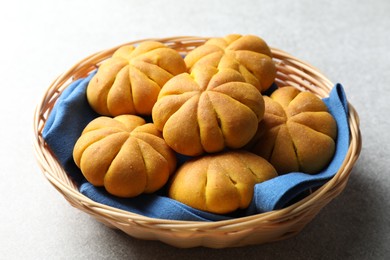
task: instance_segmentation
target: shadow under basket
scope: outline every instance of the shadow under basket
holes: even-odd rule
[[[212,222],[202,222],[154,219],[101,204],[93,201],[79,192],[77,185],[72,181],[53,155],[42,136],[42,132],[49,115],[56,101],[63,91],[72,81],[86,76],[108,58],[121,46],[129,44],[136,44],[146,40],[129,42],[113,48],[96,53],[82,60],[57,78],[47,90],[42,99],[36,108],[34,116],[34,140],[35,156],[44,175],[48,180],[65,198],[73,206],[89,214],[101,222],[110,227],[119,229],[131,236],[136,238],[150,240],[157,240],[176,247],[186,248],[201,246],[215,248],[234,247],[271,242],[288,238],[297,234],[318,214],[321,209],[342,192],[346,185],[352,169],[360,153],[361,147],[361,138],[358,115],[352,105],[348,103],[349,111],[350,142],[348,151],[342,165],[334,177],[325,184],[301,200],[285,208],[265,213],[227,220]],[[302,90],[310,91],[321,98],[327,97],[334,84],[324,76],[314,67],[278,49],[271,48],[274,60],[277,68],[276,83],[280,86],[290,85]],[[190,37],[173,37],[161,39],[147,39],[161,42],[176,50],[184,55],[196,47],[203,44],[208,38]]]

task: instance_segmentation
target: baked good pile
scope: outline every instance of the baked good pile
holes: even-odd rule
[[[92,109],[101,115],[88,124],[74,146],[73,155],[74,161],[88,181],[95,186],[104,186],[108,193],[120,197],[128,198],[158,191],[165,187],[169,197],[197,209],[213,213],[224,214],[247,208],[252,199],[255,184],[289,172],[299,171],[314,175],[325,167],[333,157],[337,132],[336,122],[321,99],[309,92],[302,92],[293,87],[285,86],[278,88],[269,96],[264,93],[273,85],[277,72],[270,49],[265,41],[257,36],[232,34],[221,38],[212,38],[182,57],[180,53],[159,42],[145,41],[136,46],[129,45],[121,47],[108,59],[103,62],[87,86],[87,99]],[[178,163],[179,155],[189,157],[184,163]]]

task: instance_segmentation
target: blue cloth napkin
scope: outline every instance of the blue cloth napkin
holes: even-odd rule
[[[153,218],[194,221],[218,221],[270,211],[282,208],[307,195],[308,191],[324,184],[335,174],[343,162],[349,146],[349,127],[347,119],[348,111],[347,102],[343,88],[340,84],[336,84],[328,97],[324,101],[337,122],[338,132],[335,155],[328,167],[316,175],[312,175],[296,172],[286,174],[256,185],[253,200],[248,209],[238,211],[228,215],[217,215],[195,209],[165,196],[164,189],[154,194],[143,194],[137,197],[128,199],[118,198],[109,194],[101,187],[95,187],[86,181],[78,167],[74,163],[72,155],[74,145],[86,125],[92,120],[98,116],[90,107],[86,99],[86,86],[95,72],[86,77],[75,81],[68,86],[60,96],[49,116],[42,134],[48,145],[64,169],[79,186],[80,192],[96,202]],[[183,163],[188,158],[177,155],[179,163]]]
[[[90,74],[87,78],[79,79],[71,83],[61,94],[53,108],[42,132],[42,136],[51,149],[66,172],[78,183],[82,183],[85,179],[79,169],[74,162],[72,154],[74,145],[86,125],[92,120],[98,116],[89,106],[86,100],[85,92],[89,81],[96,72]]]

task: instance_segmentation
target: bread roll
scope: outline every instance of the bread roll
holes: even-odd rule
[[[180,167],[172,178],[169,189],[169,197],[181,202],[187,205],[200,210],[218,214],[224,214],[232,212],[238,209],[243,209],[248,207],[252,199],[255,184],[273,178],[277,176],[276,170],[264,159],[251,153],[244,151],[232,151],[210,155],[207,155],[188,161]]]
[[[152,112],[153,121],[158,129],[163,132],[163,136],[169,146],[177,152],[185,155],[194,156],[207,152],[211,153],[221,151],[226,147],[239,148],[248,143],[256,133],[259,121],[263,118],[264,104],[262,96],[256,88],[245,81],[240,73],[231,69],[220,69],[208,66],[194,68],[190,74],[184,73],[174,77],[165,84],[160,93]]]
[[[91,80],[87,88],[87,99],[92,108],[99,114],[109,116],[115,116],[125,114],[150,115],[154,104],[156,101],[160,90],[165,83],[175,75],[179,74],[186,71],[186,66],[182,57],[178,52],[161,43],[152,41],[141,42],[137,47],[130,45],[123,46],[116,51],[111,58],[102,63],[97,72]]]
[[[145,120],[140,117],[132,115],[122,115],[114,118],[110,118],[104,116],[97,118],[87,125],[75,145],[73,153],[73,157],[76,164],[81,170],[86,179],[95,186],[103,186],[110,194],[121,197],[133,197],[143,193],[151,193],[156,191],[162,187],[167,182],[169,177],[175,169],[176,165],[176,158],[174,153],[166,144],[157,130],[152,123],[145,124]]]
[[[211,65],[220,69],[225,68],[233,69],[241,73],[245,80],[247,82],[255,86],[259,91],[264,92],[271,86],[275,79],[276,73],[276,68],[272,60],[272,56],[271,51],[266,42],[257,36],[251,35],[230,34],[222,38],[213,38],[209,40],[203,45],[196,48],[185,57],[185,61],[189,71],[191,72],[194,67],[199,66]]]
[[[308,92],[301,92],[293,87],[284,87],[277,90],[269,97],[264,97],[265,103],[265,114],[263,120],[260,122],[258,132],[253,141],[255,144],[251,151],[270,161],[280,174],[297,171],[313,174],[318,172],[324,168],[331,160],[335,151],[335,140],[337,136],[337,125],[335,119],[328,111],[327,107],[323,101],[312,93]]]

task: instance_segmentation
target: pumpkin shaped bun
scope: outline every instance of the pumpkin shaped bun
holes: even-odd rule
[[[95,119],[88,124],[77,141],[74,148],[73,157],[76,164],[81,170],[86,179],[95,186],[103,186],[110,194],[121,197],[133,197],[143,193],[151,193],[156,191],[162,187],[167,182],[169,177],[175,169],[176,165],[176,158],[173,152],[166,144],[153,124],[149,123],[145,124],[145,120],[140,117],[132,115],[123,115],[112,118],[102,116]]]
[[[161,43],[152,41],[146,41],[141,43],[136,47],[128,45],[121,47],[114,53],[112,57],[102,63],[97,72],[91,80],[87,89],[87,99],[92,108],[99,114],[109,116],[115,116],[125,114],[150,115],[154,104],[156,101],[161,87],[171,78],[176,75],[186,71],[186,67],[184,60],[178,52]]]
[[[264,113],[264,102],[261,93],[253,86],[245,81],[240,73],[231,69],[220,69],[210,66],[200,66],[193,69],[191,74],[183,73],[174,77],[165,84],[160,93],[152,112],[153,121],[157,128],[163,132],[163,136],[168,145],[177,152],[185,155],[194,156],[207,152],[211,153],[221,151],[226,147],[235,148],[241,148],[250,141],[257,131],[258,123],[262,118]]]
[[[255,86],[259,91],[263,92],[269,88],[275,80],[276,72],[276,67],[272,60],[272,56],[271,51],[266,42],[262,39],[253,35],[247,35],[231,34],[221,38],[213,38],[193,50],[185,57],[185,62],[190,72],[195,66],[203,66],[206,64],[211,64],[216,67],[219,65],[219,68],[229,68],[239,71],[245,79],[245,81]]]
[[[264,97],[265,103],[265,115],[259,126],[258,132],[254,140],[255,145],[251,151],[261,156],[266,159],[275,167],[279,174],[297,171],[313,174],[318,172],[324,168],[331,160],[335,151],[335,141],[337,134],[337,127],[335,119],[328,111],[327,107],[323,101],[312,93],[308,92],[301,92],[293,87],[283,87],[278,89],[269,97]]]
[[[181,166],[172,177],[169,189],[169,197],[197,209],[218,214],[223,214],[232,212],[238,209],[243,209],[248,207],[252,199],[255,184],[259,183],[277,176],[276,171],[269,162],[264,159],[249,152],[241,150],[233,151],[203,156],[188,161]]]

